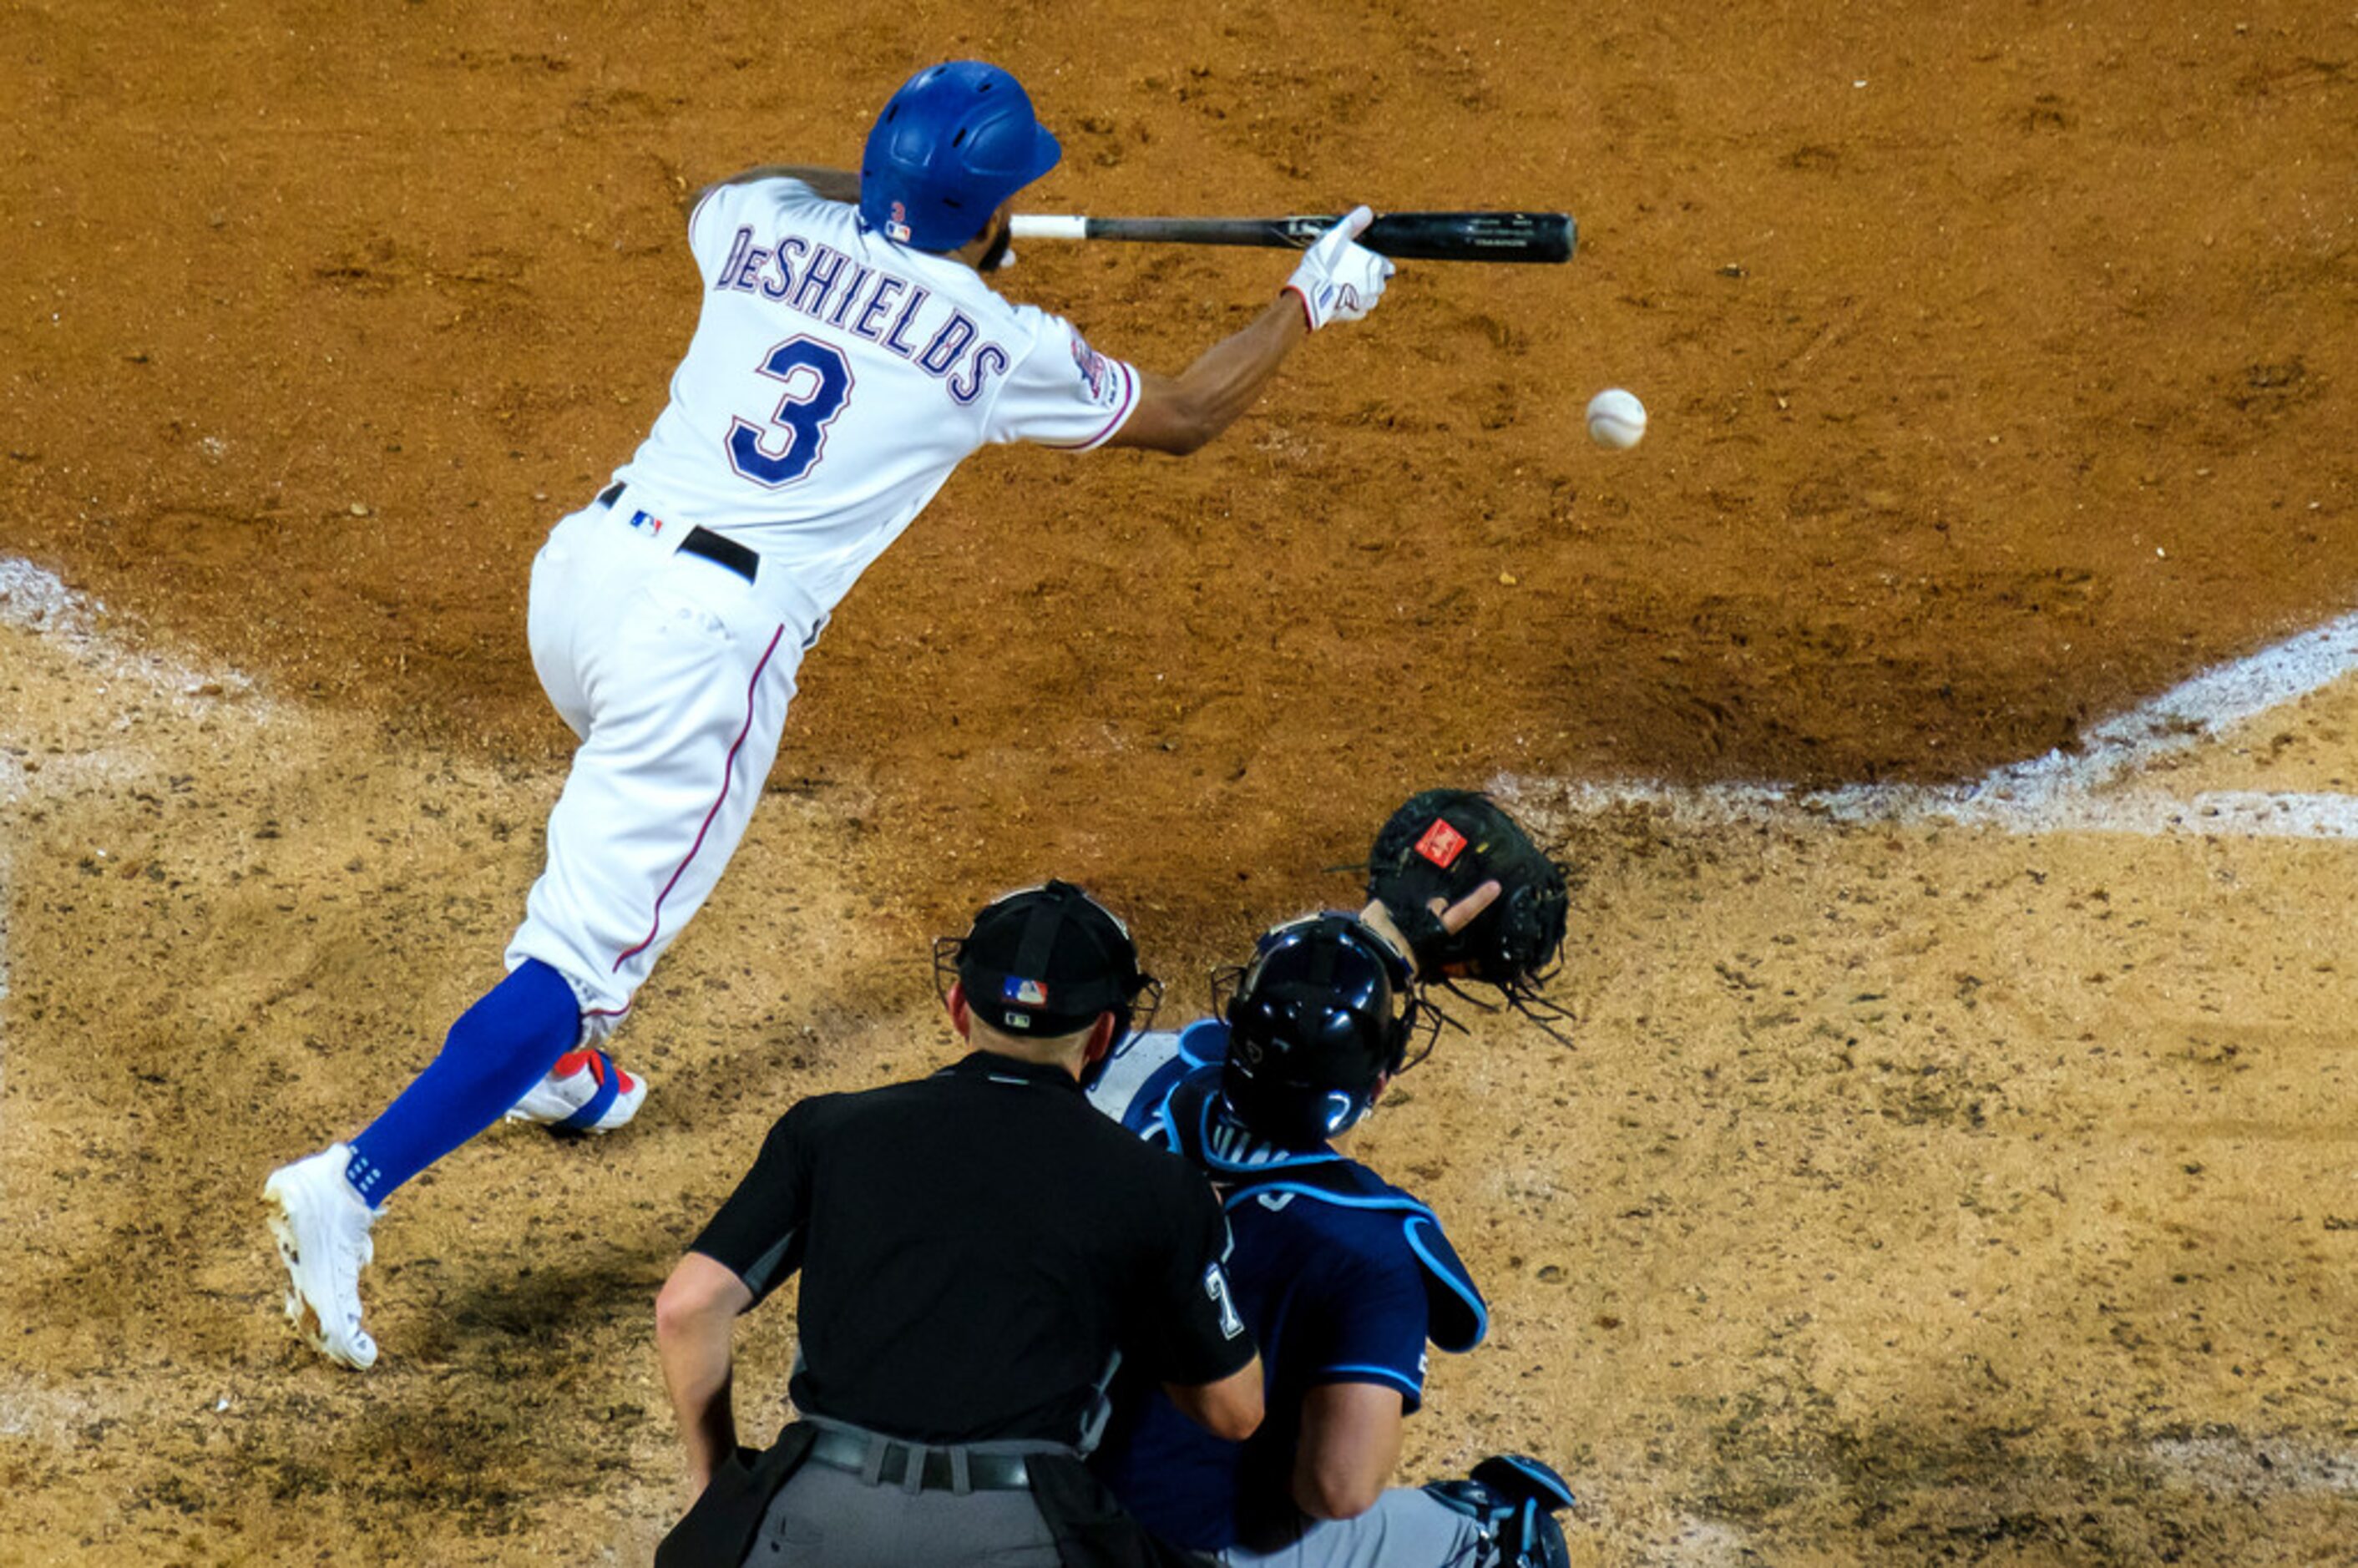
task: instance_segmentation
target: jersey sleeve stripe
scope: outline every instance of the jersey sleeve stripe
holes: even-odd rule
[[[1422,1228],[1430,1219],[1429,1214],[1408,1221],[1404,1227],[1408,1243],[1425,1269],[1428,1280],[1439,1280],[1462,1303],[1470,1315],[1468,1335],[1459,1343],[1443,1344],[1442,1348],[1452,1353],[1464,1353],[1478,1346],[1487,1336],[1488,1322],[1487,1305],[1471,1281],[1462,1271],[1462,1265],[1454,1267],[1422,1238]],[[1436,1235],[1440,1233],[1437,1224],[1433,1227]]]
[[[1316,1381],[1324,1383],[1367,1382],[1399,1388],[1413,1403],[1421,1399],[1422,1388],[1421,1379],[1392,1368],[1368,1364],[1344,1364],[1323,1368],[1316,1376]]]

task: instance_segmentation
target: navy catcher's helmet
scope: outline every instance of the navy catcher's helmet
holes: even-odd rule
[[[1027,92],[1011,73],[980,61],[955,61],[926,68],[909,80],[885,105],[867,140],[862,161],[860,211],[866,223],[896,243],[932,252],[953,252],[976,239],[1001,202],[1053,168],[1062,154],[1057,139],[1038,123]]]
[[[1292,921],[1263,935],[1251,966],[1215,979],[1215,991],[1235,985],[1220,1010],[1230,1029],[1221,1092],[1229,1108],[1253,1134],[1290,1150],[1310,1151],[1357,1122],[1369,1108],[1381,1079],[1401,1069],[1421,1005],[1411,991],[1409,968],[1390,945],[1355,916],[1328,913]]]

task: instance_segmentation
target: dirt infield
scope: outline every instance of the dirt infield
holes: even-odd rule
[[[1163,972],[1195,976],[1270,919],[1351,893],[1335,875],[1394,797],[1443,779],[1953,781],[2046,751],[2189,674],[2346,611],[2358,594],[2358,17],[2326,5],[1715,7],[931,5],[897,13],[276,5],[178,14],[86,0],[5,7],[0,551],[60,576],[0,582],[0,1562],[644,1562],[676,1503],[674,1444],[649,1343],[654,1284],[787,1098],[920,1070],[944,1050],[919,959],[924,937],[992,890],[1056,870],[1128,906]],[[1574,1543],[1583,1563],[2353,1561],[2347,848],[2318,841],[1785,823],[1694,829],[1638,807],[1545,818],[1576,865],[1575,1052],[1494,1026],[1411,1078],[1364,1151],[1436,1202],[1495,1301],[1493,1345],[1441,1368],[1409,1455],[1421,1475],[1510,1446],[1561,1458],[1589,1501]],[[267,1169],[372,1113],[497,969],[564,756],[522,649],[525,562],[644,431],[695,311],[682,196],[756,161],[851,162],[874,104],[918,61],[965,52],[1017,70],[1067,146],[1036,206],[1117,212],[1561,205],[1581,217],[1582,254],[1566,269],[1407,266],[1374,318],[1307,344],[1249,420],[1196,459],[986,452],[853,592],[807,664],[772,795],[712,908],[656,976],[623,1043],[658,1085],[638,1130],[598,1146],[497,1133],[421,1180],[384,1225],[370,1303],[387,1363],[363,1380],[314,1364],[285,1336],[254,1195]],[[1249,315],[1285,271],[1267,254],[1027,245],[1008,291],[1074,316],[1103,348],[1166,371]],[[2340,687],[2233,735],[2163,782],[2351,792],[2358,697]],[[1588,446],[1579,411],[1606,384],[1645,397],[1654,430],[1627,456]],[[793,1325],[784,1310],[749,1319],[743,1409],[780,1400]]]

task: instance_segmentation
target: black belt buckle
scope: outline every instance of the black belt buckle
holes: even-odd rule
[[[680,552],[699,556],[734,572],[749,583],[756,581],[761,557],[752,549],[702,525],[692,527],[678,546]]]

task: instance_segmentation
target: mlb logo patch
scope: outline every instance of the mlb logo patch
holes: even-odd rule
[[[911,238],[911,231],[906,222],[905,204],[898,200],[891,203],[890,216],[884,227],[889,238],[896,243],[908,243]]]
[[[1444,819],[1437,818],[1414,845],[1415,851],[1436,866],[1444,870],[1451,866],[1466,847],[1467,840]]]
[[[1017,1005],[1033,1007],[1044,1007],[1048,1000],[1048,990],[1043,982],[1032,979],[1011,978],[1005,980],[1003,988],[1003,1000]]]

